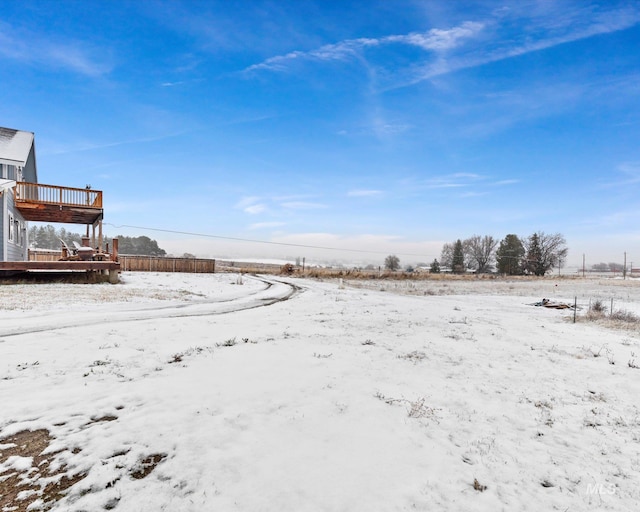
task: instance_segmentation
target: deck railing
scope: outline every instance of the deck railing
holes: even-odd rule
[[[52,204],[64,206],[71,206],[102,209],[102,191],[94,190],[86,188],[74,188],[23,182],[17,182],[15,189],[15,196],[16,202]]]

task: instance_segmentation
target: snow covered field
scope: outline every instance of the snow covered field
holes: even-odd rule
[[[543,298],[580,305],[583,316],[591,299],[640,315],[640,281],[604,279],[331,282],[228,274],[124,274],[119,285],[13,285],[0,287],[0,512],[43,508],[37,489],[48,484],[46,465],[11,437],[28,430],[40,432],[56,479],[75,476],[74,483],[52,509],[68,511],[206,511],[378,511],[423,510],[445,511],[636,510],[640,499],[640,326],[621,330],[590,322],[571,323],[573,312],[531,306]],[[18,498],[8,493],[6,483],[16,480],[25,483]]]

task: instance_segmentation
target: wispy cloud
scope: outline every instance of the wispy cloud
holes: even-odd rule
[[[407,86],[465,69],[519,56],[602,34],[612,33],[632,27],[640,22],[640,8],[632,5],[617,9],[597,8],[591,6],[562,10],[552,4],[543,4],[533,13],[523,9],[495,10],[491,16],[481,20],[469,20],[450,28],[433,28],[426,31],[392,35],[375,38],[361,38],[349,39],[310,50],[297,50],[284,54],[274,56],[246,68],[243,72],[287,70],[295,62],[309,61],[322,62],[343,62],[356,57],[361,63],[370,52],[397,46],[422,50],[423,54],[402,69],[382,71],[378,78],[386,81],[382,88],[391,89]],[[518,34],[513,32],[514,20],[524,27]],[[386,62],[392,68],[397,63],[393,59]]]
[[[114,147],[133,144],[139,144],[158,141],[180,136],[186,132],[180,132],[164,135],[135,138],[124,140],[110,142],[80,143],[73,147],[69,147],[46,150],[41,153],[45,154],[68,154],[72,153],[97,150]]]
[[[307,202],[299,201],[294,201],[290,202],[285,202],[280,204],[283,208],[295,210],[304,210],[321,209],[328,208],[328,206],[324,204],[318,203]]]
[[[287,65],[294,61],[306,60],[325,61],[343,61],[358,55],[365,50],[369,48],[393,45],[404,45],[414,47],[433,52],[440,52],[451,49],[459,45],[462,40],[472,38],[484,28],[482,23],[466,21],[457,27],[446,29],[432,29],[425,32],[415,32],[403,35],[392,35],[379,38],[360,38],[347,40],[332,44],[325,45],[315,50],[303,51],[296,50],[283,55],[271,57],[262,62],[248,67],[244,71],[270,70],[275,71],[286,69]]]
[[[413,46],[432,51],[442,51],[449,50],[458,46],[462,40],[472,38],[478,34],[484,27],[484,23],[470,21],[466,21],[459,26],[448,29],[432,29],[427,32],[419,33],[416,32],[405,35],[399,35],[384,37],[381,41],[388,43],[398,43]]]
[[[380,190],[352,190],[347,193],[348,196],[353,197],[369,197],[378,196],[384,193]]]
[[[274,221],[272,222],[262,222],[251,224],[249,227],[250,230],[268,229],[273,228],[281,227],[285,225],[285,223],[281,222]]]
[[[426,180],[425,185],[429,188],[433,189],[444,188],[459,188],[471,186],[486,178],[478,174],[468,173],[455,173],[449,175],[434,177]]]
[[[257,214],[262,213],[266,211],[267,207],[259,196],[247,196],[242,198],[235,204],[234,208],[239,209],[243,211],[248,214],[253,215]]]
[[[618,169],[624,174],[629,177],[630,181],[635,183],[640,181],[640,162],[626,162],[619,165]]]
[[[618,165],[617,170],[622,176],[616,179],[609,179],[601,184],[602,188],[608,188],[633,185],[640,183],[640,162],[624,162]]]
[[[109,57],[105,58],[104,50],[93,49],[84,42],[70,40],[56,41],[43,38],[39,35],[28,31],[16,29],[5,23],[0,23],[0,58],[17,61],[30,65],[40,65],[55,69],[65,69],[72,72],[93,77],[103,75],[110,72],[113,66]]]
[[[263,213],[266,209],[266,205],[262,204],[254,204],[250,206],[245,207],[243,211],[246,213],[254,215],[256,214]]]
[[[501,24],[504,20],[496,19],[484,24],[492,24],[493,37],[475,49],[432,62],[427,63],[410,71],[406,77],[406,81],[394,84],[390,88],[411,85],[443,75],[543,50],[564,44],[577,41],[598,35],[612,33],[632,27],[640,22],[640,10],[636,6],[594,13],[589,10],[577,10],[559,18],[553,10],[545,16],[539,16],[530,21],[528,28],[515,37],[503,37]]]
[[[470,191],[462,193],[458,196],[461,198],[470,198],[483,196],[487,194],[486,192]]]

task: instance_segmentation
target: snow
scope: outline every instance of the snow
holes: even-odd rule
[[[573,311],[531,306],[544,297],[571,304],[576,296],[583,316],[590,299],[640,314],[639,280],[587,279],[417,281],[317,281],[292,278],[197,274],[125,273],[121,285],[18,285],[0,286],[0,440],[23,430],[47,428],[55,439],[48,449],[68,474],[87,473],[52,510],[222,510],[254,511],[485,510],[634,510],[640,500],[640,370],[628,363],[640,359],[639,331],[615,329],[590,322],[572,323]],[[152,454],[162,458],[145,478],[133,478]],[[7,465],[27,469],[27,458],[12,458]],[[473,488],[474,480],[487,488],[482,492]]]

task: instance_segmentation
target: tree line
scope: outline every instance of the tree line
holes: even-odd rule
[[[68,245],[72,245],[74,241],[80,244],[82,240],[82,235],[69,231],[64,228],[57,229],[51,225],[44,226],[31,226],[29,229],[29,237],[30,245],[37,248],[57,250],[61,248],[61,240],[64,240]],[[159,256],[166,256],[166,251],[158,246],[158,242],[146,236],[132,237],[118,235],[118,251],[123,254],[134,255]],[[106,240],[111,237],[105,237]]]
[[[440,260],[434,259],[430,266],[430,273],[439,273],[445,269],[454,273],[465,273],[471,271],[477,273],[489,273],[495,271],[502,274],[511,275],[531,275],[542,276],[552,269],[564,265],[568,251],[564,236],[558,233],[554,234],[547,234],[539,230],[527,237],[519,237],[514,234],[508,234],[501,242],[490,235],[474,235],[464,240],[459,239],[451,243],[445,243],[442,249]],[[388,255],[385,260],[385,268],[392,271],[400,269],[400,259],[395,255]]]
[[[444,244],[441,254],[440,261],[434,260],[431,270],[437,272],[443,267],[449,267],[453,273],[464,273],[470,271],[477,273],[486,273],[494,271],[508,275],[531,275],[542,276],[554,268],[561,267],[565,262],[568,250],[564,236],[559,233],[549,234],[539,231],[525,237],[520,237],[514,234],[508,234],[500,241],[489,235],[482,236],[474,235],[464,240],[459,239],[452,243]]]

